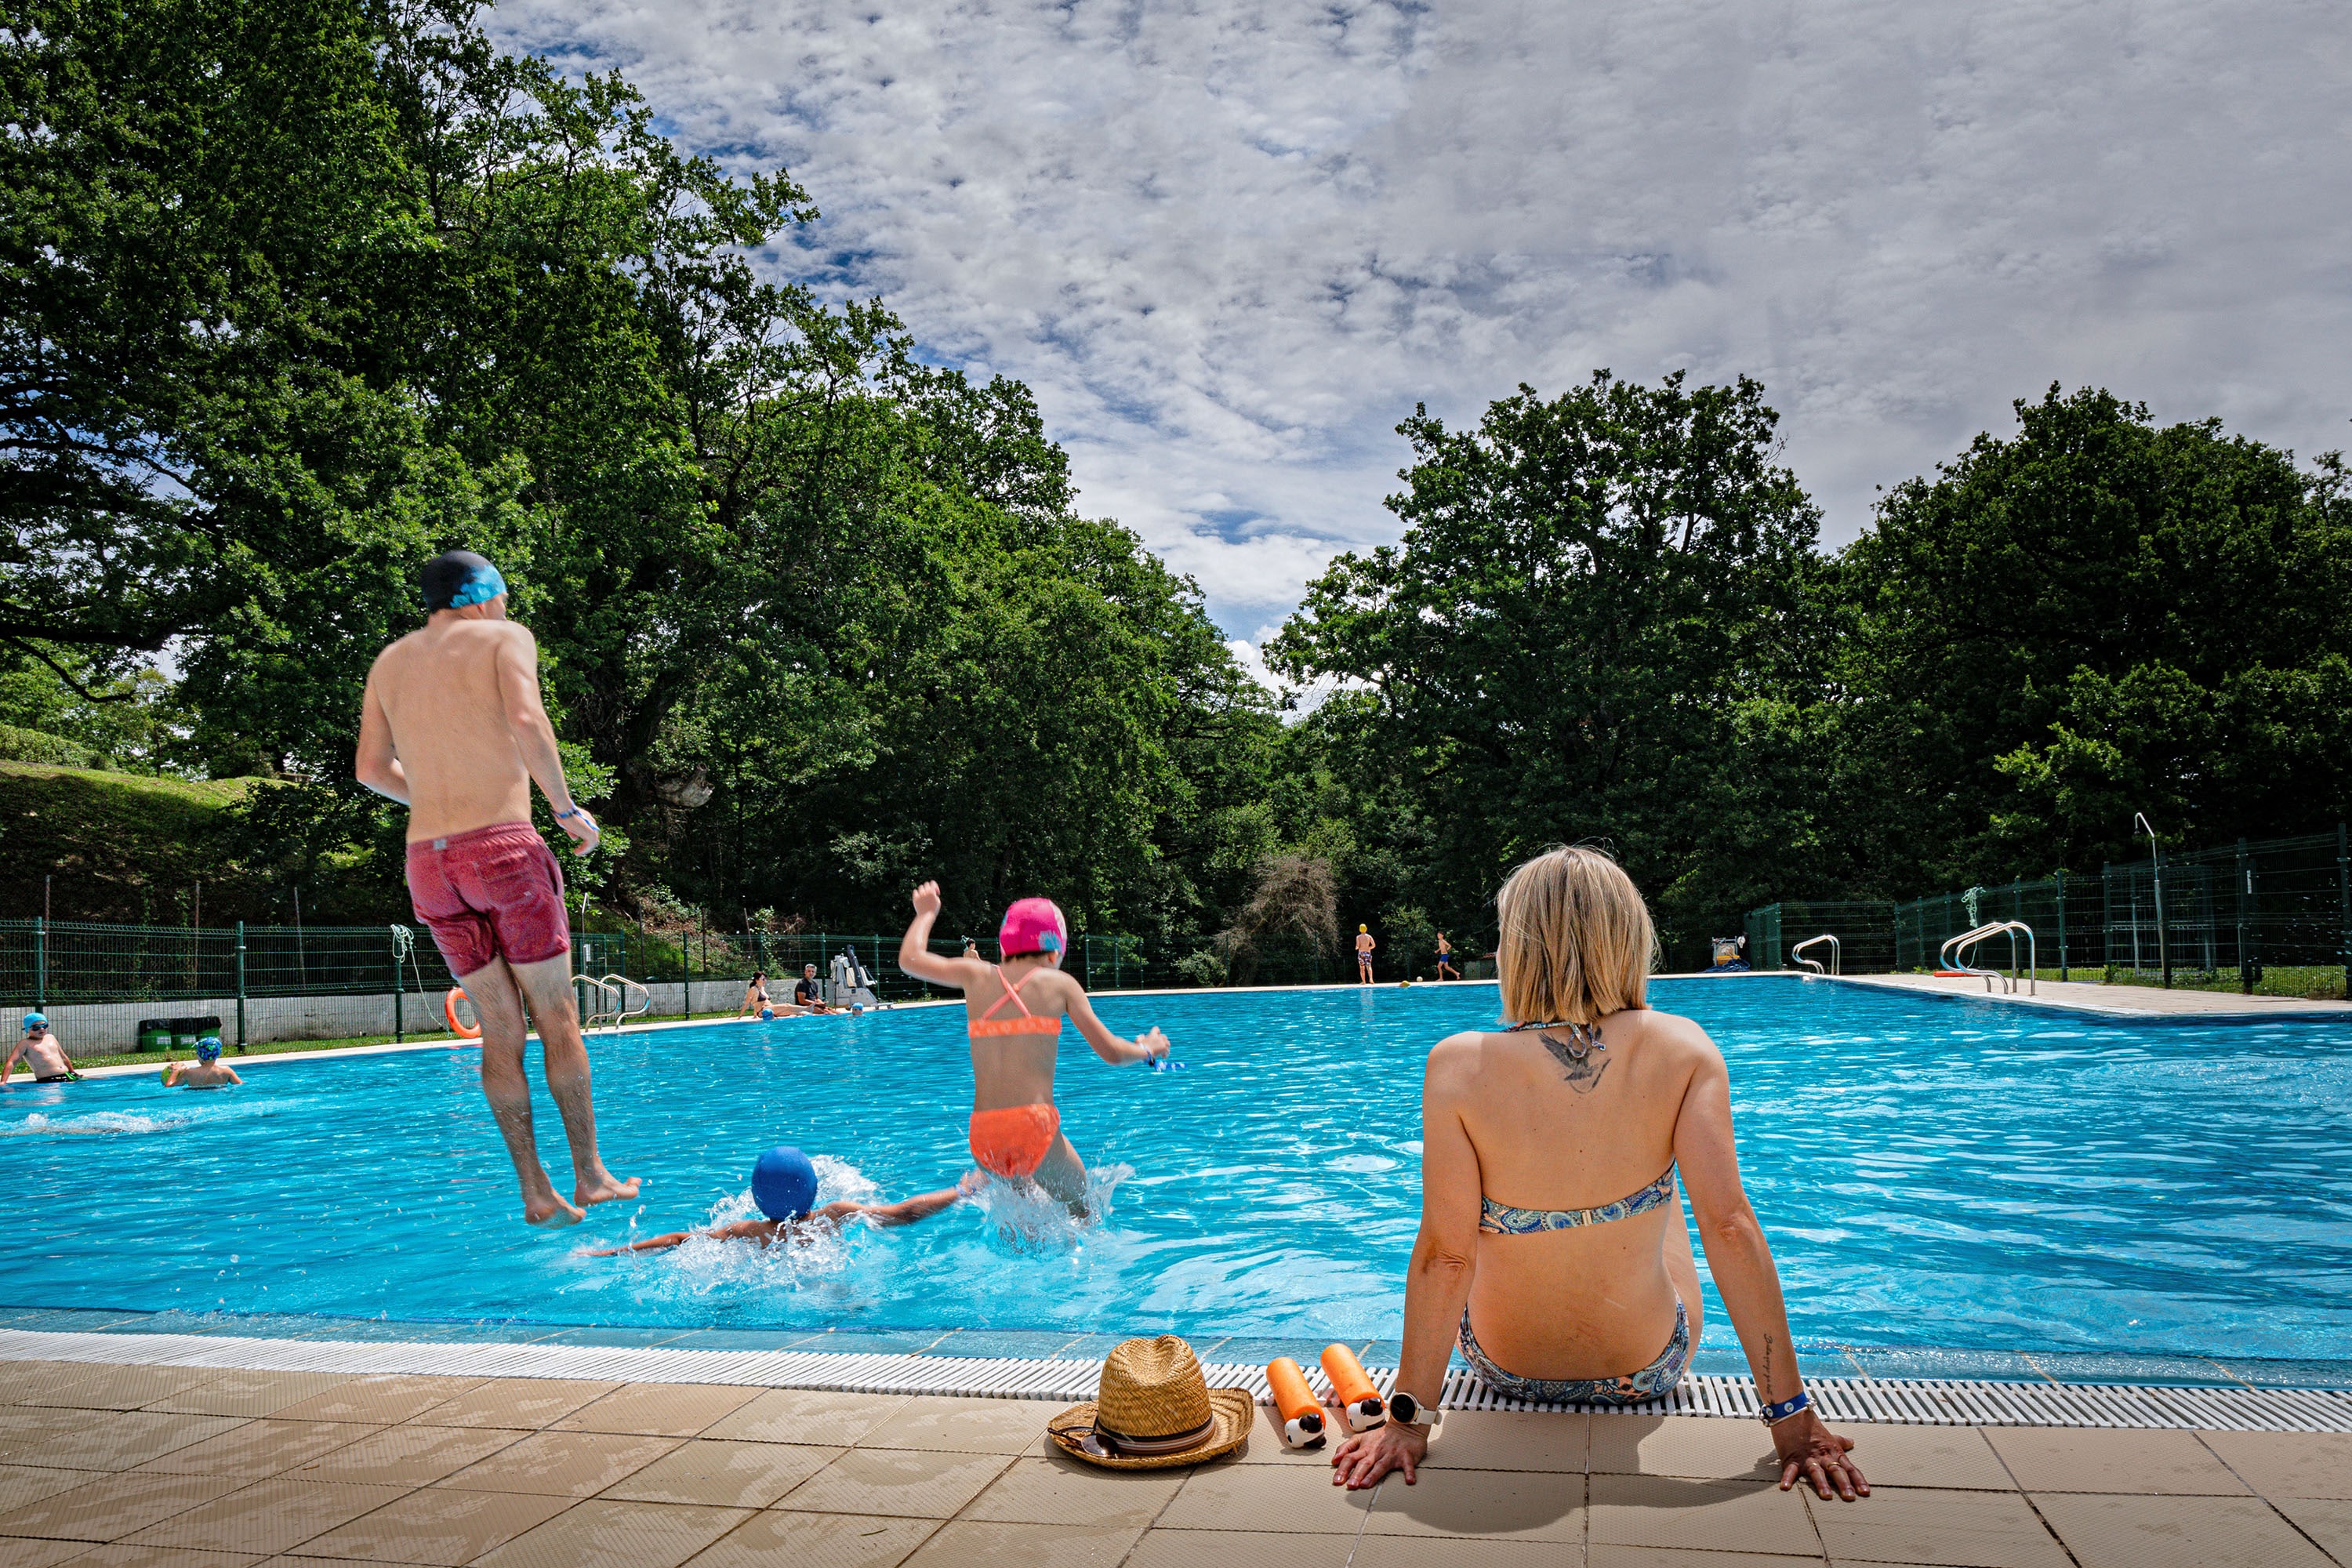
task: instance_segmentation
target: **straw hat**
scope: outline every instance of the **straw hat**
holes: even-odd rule
[[[1048,1436],[1070,1456],[1109,1468],[1143,1469],[1194,1464],[1244,1447],[1255,1414],[1255,1397],[1247,1389],[1209,1389],[1195,1353],[1183,1339],[1169,1334],[1156,1339],[1132,1339],[1117,1346],[1104,1362],[1097,1400],[1073,1406],[1047,1422]]]

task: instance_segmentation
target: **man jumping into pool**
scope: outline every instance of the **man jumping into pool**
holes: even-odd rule
[[[902,941],[898,966],[912,976],[964,992],[976,1091],[968,1135],[972,1156],[984,1171],[1012,1181],[1032,1180],[1083,1218],[1086,1167],[1062,1130],[1053,1093],[1057,1043],[1065,1012],[1101,1058],[1115,1065],[1166,1058],[1170,1044],[1157,1026],[1135,1042],[1112,1034],[1096,1016],[1080,984],[1058,969],[1068,942],[1067,925],[1056,905],[1042,897],[1020,900],[1006,912],[1000,933],[1001,965],[972,958],[948,958],[930,952],[927,945],[942,901],[937,882],[927,882],[913,891],[914,918]]]
[[[458,550],[433,558],[419,572],[428,620],[379,654],[366,682],[356,763],[358,782],[410,807],[406,870],[413,907],[475,1007],[481,1027],[481,1081],[521,1184],[526,1221],[541,1226],[577,1224],[585,1205],[636,1196],[639,1182],[613,1177],[598,1156],[588,1059],[573,998],[562,870],[530,822],[531,784],[536,781],[579,857],[597,847],[597,824],[572,799],[541,694],[534,637],[507,617],[506,584],[482,556]],[[576,1185],[571,1203],[557,1194],[538,1158],[523,1058],[526,1032],[535,1020],[543,1043],[543,1069],[569,1139]]]

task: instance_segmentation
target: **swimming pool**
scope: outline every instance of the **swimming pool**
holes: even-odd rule
[[[561,1234],[528,1230],[468,1054],[444,1050],[254,1067],[244,1089],[190,1094],[141,1077],[0,1092],[0,1169],[14,1220],[0,1246],[0,1302],[30,1305],[677,1327],[1020,1330],[1384,1340],[1399,1331],[1402,1268],[1417,1220],[1418,1064],[1432,1040],[1495,1018],[1492,984],[1098,998],[1113,1028],[1167,1027],[1183,1072],[1106,1068],[1066,1032],[1060,1092],[1066,1131],[1111,1188],[1100,1226],[1023,1237],[1011,1213],[968,1205],[916,1226],[771,1253],[710,1243],[621,1259],[584,1258],[583,1247],[748,1214],[748,1168],[761,1148],[791,1141],[823,1157],[827,1195],[901,1194],[950,1184],[965,1167],[966,1047],[958,1008],[644,1032],[593,1040],[602,1142],[614,1170],[644,1177],[643,1195]],[[1653,1004],[1699,1018],[1729,1058],[1745,1177],[1780,1258],[1795,1331],[1812,1343],[2281,1358],[2352,1357],[2352,1026],[2310,1021],[2135,1024],[1772,977],[1656,982]],[[541,1147],[561,1187],[570,1180],[553,1107],[540,1104]],[[1710,1287],[1709,1347],[1732,1343]]]

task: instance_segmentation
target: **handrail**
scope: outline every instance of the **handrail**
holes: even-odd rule
[[[1842,946],[1834,934],[1823,933],[1797,943],[1790,951],[1790,959],[1811,969],[1816,973],[1839,974],[1842,971]],[[1832,956],[1830,968],[1825,972],[1818,962],[1801,956],[1805,949],[1822,942],[1830,943]]]
[[[584,993],[581,998],[582,1028],[588,1031],[605,1024],[618,1031],[627,1017],[646,1016],[650,1010],[650,992],[643,984],[620,973],[610,973],[599,978],[582,973],[573,975],[575,990]],[[636,1006],[629,1006],[629,993],[635,990],[639,999]]]
[[[1985,976],[1989,994],[1995,980],[2004,979],[1998,970],[1976,968],[1966,961],[1970,951],[1994,936],[2006,933],[2010,939],[2010,973],[2006,976],[2005,992],[2014,994],[2017,973],[2016,936],[2022,931],[2028,942],[2027,974],[2030,994],[2038,995],[2038,955],[2033,929],[2021,921],[1993,921],[1946,940],[1939,951],[1939,966],[1970,975]]]

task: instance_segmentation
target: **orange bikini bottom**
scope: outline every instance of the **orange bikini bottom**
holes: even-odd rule
[[[974,1111],[970,1120],[969,1142],[976,1162],[991,1173],[1010,1179],[1025,1179],[1032,1176],[1054,1146],[1059,1133],[1059,1112],[1053,1104],[1033,1104]]]

